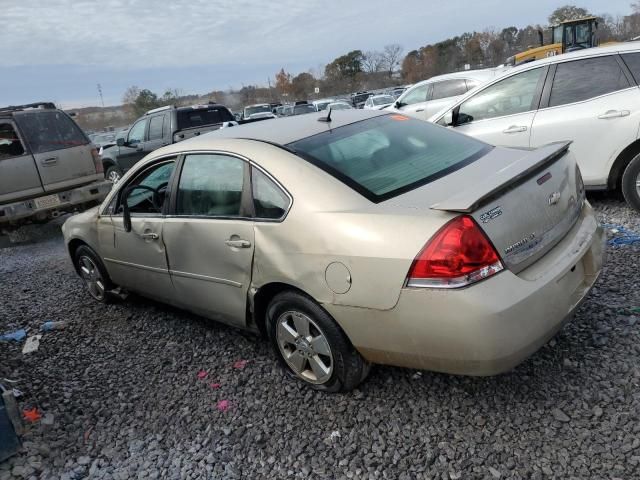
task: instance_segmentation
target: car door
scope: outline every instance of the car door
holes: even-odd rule
[[[149,118],[145,117],[134,123],[128,133],[123,146],[120,146],[118,156],[118,163],[123,172],[127,171],[146,155],[144,148]]]
[[[226,154],[205,153],[201,154],[187,154],[184,158],[170,213],[165,221],[163,235],[167,250],[171,275],[178,299],[183,307],[201,315],[234,325],[244,326],[246,322],[247,294],[250,283],[254,248],[254,234],[250,200],[249,164],[241,158]]]
[[[176,297],[169,274],[163,234],[163,214],[166,192],[172,178],[176,163],[175,158],[164,159],[145,168],[134,176],[126,185],[118,185],[119,189],[111,208],[111,224],[101,224],[100,228],[109,229],[113,232],[112,243],[107,240],[110,236],[109,232],[99,232],[104,262],[112,279],[115,283],[128,289],[159,300],[172,303]],[[122,203],[127,200],[131,218],[131,232],[125,230],[122,212]],[[125,199],[124,188],[133,188],[132,193]],[[155,200],[153,191],[157,192]]]
[[[640,123],[640,93],[632,77],[625,72],[626,68],[617,55],[608,55],[564,62],[554,65],[550,72],[540,109],[533,122],[531,146],[536,147],[553,141],[572,140],[571,150],[575,155],[586,185],[597,186],[606,186],[611,166],[622,150],[636,140]]]
[[[429,94],[430,84],[425,83],[416,85],[408,90],[402,95],[398,99],[394,105],[394,109],[400,111],[406,115],[422,119],[424,114],[425,106]]]
[[[503,79],[480,90],[453,109],[453,115],[454,125],[456,130],[494,145],[516,147],[529,147],[531,128],[539,101],[548,67],[539,67],[520,72]]]
[[[33,156],[27,151],[14,122],[8,119],[0,119],[0,204],[24,198],[36,197],[43,193],[43,189]]]
[[[445,80],[433,83],[429,95],[429,99],[424,105],[424,110],[420,114],[421,119],[426,120],[446,107],[455,103],[456,99],[467,91],[467,85],[464,79],[453,79],[449,80]]]

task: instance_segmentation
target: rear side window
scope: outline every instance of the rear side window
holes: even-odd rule
[[[88,139],[72,119],[62,112],[58,111],[42,111],[38,112],[28,112],[15,115],[15,120],[19,125],[24,135],[26,140],[34,154],[74,147],[80,145],[85,145],[89,143]]]
[[[265,174],[256,168],[252,168],[252,191],[255,214],[256,218],[267,219],[281,219],[285,214],[290,202],[288,196]]]
[[[0,160],[16,156],[20,156],[24,154],[25,150],[12,124],[10,123],[4,123],[0,122]]]
[[[239,217],[241,212],[245,162],[238,158],[224,155],[206,154],[186,155],[179,183],[177,201],[177,215]]]
[[[155,116],[150,119],[148,138],[150,140],[157,140],[163,138],[163,129],[164,115],[158,115],[160,116]]]
[[[177,126],[179,130],[204,126],[234,120],[232,116],[226,108],[214,107],[216,108],[186,109],[177,111]]]
[[[432,92],[431,99],[434,100],[456,96],[464,94],[467,90],[466,82],[463,78],[458,80],[454,80],[444,81],[433,83],[433,87]]]
[[[611,56],[607,56],[574,61],[558,64],[553,83],[549,104],[552,107],[581,101],[630,87],[627,79],[615,58]]]
[[[640,52],[638,53],[623,54],[622,57],[627,66],[631,72],[637,84],[640,80]]]
[[[382,201],[431,182],[461,168],[487,153],[492,147],[476,139],[415,119],[402,115],[393,114],[372,118],[312,136],[292,143],[288,145],[293,151],[376,203]]]

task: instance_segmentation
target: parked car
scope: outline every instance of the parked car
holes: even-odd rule
[[[350,101],[350,102],[354,108],[358,109],[362,109],[366,100],[371,96],[373,95],[373,93],[367,92],[358,92],[351,94]]]
[[[105,181],[102,163],[94,146],[70,116],[50,103],[36,103],[25,105],[0,108],[0,226],[20,223],[26,219],[45,220],[62,212],[76,210],[103,200],[112,185]]]
[[[316,107],[317,112],[318,111],[322,111],[326,109],[329,104],[335,101],[334,99],[319,99],[321,100],[316,100],[311,103]]]
[[[110,146],[115,145],[115,133],[109,132],[107,133],[96,133],[89,135],[89,138],[96,148],[99,150],[102,148],[106,148]]]
[[[433,117],[433,121],[494,144],[517,147],[537,147],[551,142],[569,140],[573,142],[571,149],[576,155],[587,188],[597,190],[621,189],[627,202],[640,211],[640,138],[638,128],[640,124],[640,43],[626,43],[584,50],[547,58],[510,69],[505,74],[459,100],[451,107]]]
[[[254,104],[256,105],[251,105],[244,107],[242,117],[243,120],[247,120],[253,118],[254,114],[265,113],[272,113],[272,109],[273,107],[269,104]]]
[[[333,102],[327,105],[325,109],[326,110],[350,110],[354,108],[348,103],[343,101],[339,101],[337,102]]]
[[[497,74],[497,69],[480,70],[459,72],[436,76],[424,81],[415,84],[401,95],[390,109],[421,119],[426,120],[443,109],[453,104],[465,93],[481,84],[494,78]]]
[[[604,235],[584,194],[582,182],[568,143],[553,144],[536,150],[502,149],[438,126],[395,113],[350,110],[333,113],[328,123],[325,112],[280,120],[276,129],[268,121],[230,128],[156,151],[133,168],[99,207],[67,220],[63,227],[65,241],[77,271],[96,300],[108,301],[115,285],[229,324],[267,334],[279,359],[290,374],[317,389],[332,391],[352,389],[366,377],[371,362],[461,374],[488,375],[508,370],[529,356],[557,332],[590,290],[601,271]]]
[[[102,156],[102,163],[104,167],[105,177],[114,184],[135,164],[149,153],[161,147],[212,131],[226,126],[236,124],[235,119],[229,110],[223,105],[210,103],[210,104],[183,107],[167,106],[151,110],[134,122],[124,137],[118,138],[116,146],[104,150]]]
[[[316,112],[317,111],[315,107],[311,104],[297,104],[299,105],[294,105],[292,109],[291,115],[295,116],[310,113]]]
[[[393,104],[395,101],[394,97],[384,94],[380,94],[378,95],[374,95],[368,98],[365,102],[363,107],[364,109],[381,110]]]

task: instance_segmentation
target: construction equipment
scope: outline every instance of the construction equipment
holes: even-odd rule
[[[540,41],[540,46],[528,50],[515,55],[506,60],[506,64],[514,66],[548,57],[557,55],[568,52],[594,47],[598,45],[597,36],[598,21],[596,17],[591,16],[578,19],[564,21],[557,25],[551,27],[551,43],[545,45],[543,32],[539,29]]]

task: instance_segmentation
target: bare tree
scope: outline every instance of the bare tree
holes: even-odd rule
[[[369,73],[374,73],[379,72],[385,67],[385,63],[386,59],[383,53],[378,51],[368,51],[364,53],[362,60],[362,67],[364,72]]]
[[[384,47],[382,54],[383,58],[383,64],[390,78],[392,76],[394,71],[400,66],[401,59],[403,51],[403,47],[398,44],[391,44]]]

